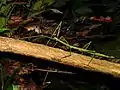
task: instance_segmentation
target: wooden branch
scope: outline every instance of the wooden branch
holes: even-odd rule
[[[0,51],[3,52],[11,52],[17,54],[25,55],[26,56],[30,56],[43,59],[43,60],[47,60],[60,63],[62,64],[69,65],[75,67],[82,68],[86,70],[97,71],[97,72],[101,72],[109,74],[112,74],[114,76],[120,77],[120,64],[118,64],[106,61],[107,60],[103,60],[95,59],[95,57],[89,65],[88,64],[91,59],[92,58],[84,55],[83,55],[75,53],[71,53],[73,54],[70,56],[69,56],[69,52],[56,48],[49,47],[41,44],[37,44],[29,42],[18,40],[16,40],[11,38],[1,37],[0,35]],[[68,57],[66,57],[67,55]]]

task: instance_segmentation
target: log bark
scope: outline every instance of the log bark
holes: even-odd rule
[[[71,57],[70,55],[69,57],[69,52],[56,48],[50,47],[40,44],[33,43],[25,41],[12,39],[13,38],[1,37],[0,35],[0,51],[3,52],[11,52],[17,54],[19,54],[27,56],[31,56],[37,58],[43,59],[44,60],[48,60],[53,62],[57,62],[62,64],[69,65],[75,67],[81,68],[87,70],[95,71],[97,72],[101,72],[113,75],[114,76],[120,77],[120,64],[109,62],[105,60],[101,60],[93,58],[93,59],[89,65],[88,64],[91,59],[91,57],[75,53],[72,53]]]

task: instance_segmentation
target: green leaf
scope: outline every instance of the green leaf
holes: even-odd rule
[[[3,13],[6,17],[9,12],[11,8],[10,9],[10,4],[9,4],[5,6],[3,6],[1,7],[0,12],[1,13]]]
[[[40,0],[36,2],[35,3],[32,8],[34,10],[40,10],[45,7],[45,5],[49,6],[50,5],[53,3],[53,0]]]
[[[8,86],[7,89],[8,90],[20,90],[18,86],[19,85],[17,85],[12,84]]]
[[[7,28],[0,28],[0,33],[1,33],[7,30]]]
[[[1,0],[2,4],[6,4],[7,0]]]
[[[8,85],[6,89],[7,90],[13,90],[13,88],[12,84],[10,85]]]
[[[4,25],[5,27],[6,22],[6,18],[4,17],[0,17],[0,29],[3,28]],[[2,30],[0,30],[0,31],[1,31]]]
[[[52,4],[53,4],[54,0],[44,0],[44,3],[48,5],[48,6]]]
[[[13,86],[13,90],[19,90],[19,89],[18,85],[11,85]]]

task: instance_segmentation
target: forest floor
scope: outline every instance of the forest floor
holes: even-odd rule
[[[120,78],[116,78],[110,75],[107,75],[102,73],[86,71],[86,70],[75,68],[68,66],[63,65],[56,63],[46,61],[36,62],[38,60],[34,60],[34,58],[25,57],[25,56],[14,55],[7,57],[2,53],[1,52],[2,56],[1,61],[0,61],[2,66],[1,71],[1,77],[5,78],[1,80],[1,84],[2,86],[4,82],[7,83],[12,83],[12,85],[29,90],[44,90],[42,89],[49,90],[101,90],[116,90],[116,88],[119,88],[118,82]],[[70,48],[63,45],[47,38],[43,38],[39,36],[42,35],[51,37],[51,38],[55,36],[61,40],[65,41],[71,45],[76,47],[83,48],[91,50],[95,50],[95,51],[103,54],[108,55],[114,56],[117,58],[113,60],[98,56],[94,57],[103,60],[101,59],[106,59],[106,60],[119,63],[119,61],[118,56],[115,56],[116,54],[111,53],[107,52],[108,50],[103,49],[101,46],[102,44],[105,48],[109,43],[109,47],[113,41],[117,40],[117,36],[114,35],[109,29],[110,24],[108,23],[93,20],[89,19],[85,19],[71,20],[67,19],[63,21],[59,20],[55,20],[59,18],[59,16],[51,16],[48,11],[48,13],[47,13],[40,17],[30,19],[30,21],[22,25],[18,25],[18,28],[15,30],[9,30],[1,33],[1,36],[9,37],[13,38],[27,41],[35,43],[47,45],[48,46],[62,49],[66,51],[70,51],[86,55],[90,56],[89,54],[77,51],[77,50],[70,50]],[[9,26],[7,27],[12,28],[16,27],[16,23],[11,23],[7,25]],[[49,14],[49,17],[45,16]]]

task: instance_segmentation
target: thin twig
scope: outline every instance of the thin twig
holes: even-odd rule
[[[83,48],[84,49],[88,49],[88,48],[92,42],[91,40],[90,42],[84,45]]]
[[[47,70],[49,69],[33,69],[39,71],[54,73],[58,73],[67,74],[76,74],[76,73],[65,71],[53,70],[49,70],[51,69]]]
[[[53,47],[55,47],[58,43],[59,42],[56,42]],[[62,35],[59,39],[61,40],[62,39]]]
[[[68,44],[69,44],[67,40],[62,36],[63,41],[64,41]],[[71,56],[71,47],[69,47],[70,51],[70,55],[67,56]]]
[[[89,66],[89,65],[92,61],[95,55],[93,54],[91,59],[90,60],[87,65]]]
[[[48,38],[52,40],[58,41],[58,42],[63,44],[64,45],[72,49],[78,50],[78,51],[90,54],[92,55],[95,54],[95,56],[106,57],[104,58],[109,58],[113,59],[115,57],[106,55],[99,53],[98,53],[93,50],[88,50],[81,48],[76,47],[68,44],[62,41],[55,37],[54,38],[42,35],[37,35],[39,36],[34,36],[30,37],[20,38],[23,39],[31,38],[35,37],[33,38],[37,37]]]
[[[43,85],[44,85],[46,80],[48,76],[48,73],[50,72],[46,72],[45,78],[44,78],[42,86]]]
[[[62,23],[62,21],[61,21],[58,26],[57,26],[55,30],[51,36],[51,38],[54,36],[58,29],[58,32],[60,31]],[[50,41],[50,39],[49,39],[46,44],[47,46]],[[56,35],[58,36],[59,34]]]
[[[78,50],[79,51],[88,53],[93,55],[94,53],[97,57],[98,56],[109,58],[115,58],[112,56],[108,56],[103,54],[97,53],[93,50],[88,50],[81,48],[75,47],[64,42],[55,37],[53,39],[69,47],[72,49]]]

